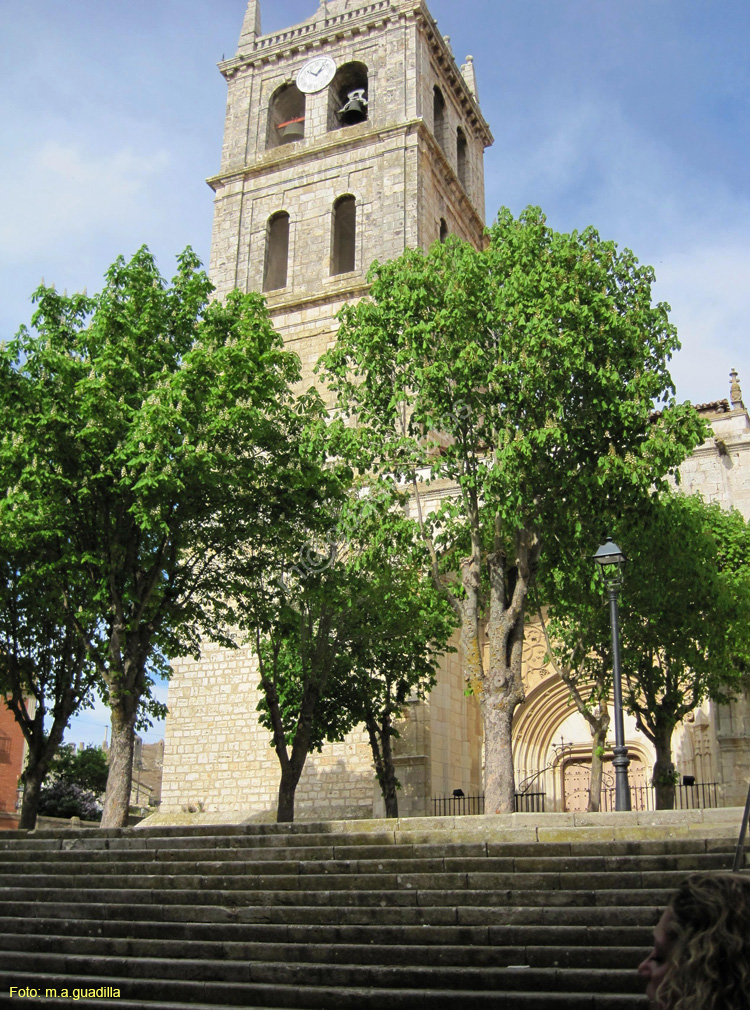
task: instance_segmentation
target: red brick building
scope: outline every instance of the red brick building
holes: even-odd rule
[[[18,818],[16,812],[16,802],[19,777],[22,771],[25,751],[25,741],[21,730],[12,713],[0,699],[0,829],[17,828]]]

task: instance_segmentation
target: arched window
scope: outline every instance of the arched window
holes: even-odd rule
[[[445,134],[446,104],[442,93],[439,87],[435,86],[433,94],[433,130],[435,138],[442,149],[445,150]]]
[[[457,127],[457,139],[456,143],[457,155],[457,174],[459,181],[465,190],[468,189],[468,147],[466,137],[461,127]]]
[[[448,236],[449,232],[447,223],[444,218],[440,218],[439,234],[439,238],[440,242],[444,242]]]
[[[333,208],[333,219],[331,273],[333,275],[349,272],[355,270],[356,250],[356,201],[354,196],[346,195],[337,199]]]
[[[305,131],[305,95],[297,88],[296,84],[289,84],[281,87],[273,95],[269,106],[267,148],[274,148],[281,145],[295,142],[303,138]]]
[[[328,130],[334,130],[365,121],[369,118],[368,73],[367,65],[354,61],[343,65],[339,68],[329,87]]]
[[[271,291],[285,287],[287,283],[289,236],[289,215],[285,212],[280,212],[275,214],[269,219],[267,231],[266,258],[265,263],[263,291]]]

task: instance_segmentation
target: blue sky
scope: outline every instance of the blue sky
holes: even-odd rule
[[[671,364],[679,398],[702,402],[727,396],[729,368],[737,367],[750,401],[750,5],[744,0],[539,0],[434,0],[428,5],[461,64],[468,53],[475,57],[481,107],[496,139],[485,160],[487,220],[504,204],[517,214],[526,204],[540,204],[557,231],[593,226],[657,270],[656,298],[669,302],[684,347]],[[60,289],[97,291],[106,268],[118,254],[130,255],[144,242],[156,253],[162,272],[171,275],[176,253],[190,243],[208,263],[213,196],[203,180],[219,168],[226,86],[214,64],[235,51],[246,0],[131,0],[126,4],[103,0],[0,0],[0,340],[31,319],[30,295],[42,278]],[[314,13],[317,0],[265,0],[262,6],[264,32],[298,23]],[[77,739],[103,739],[106,711],[85,712]]]

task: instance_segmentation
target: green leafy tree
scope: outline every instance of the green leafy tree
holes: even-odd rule
[[[106,788],[108,773],[108,762],[106,753],[102,748],[90,746],[77,750],[73,744],[59,747],[50,768],[50,780],[43,787],[40,794],[39,813],[46,816],[69,818],[75,816],[92,821],[99,821],[103,815],[99,800]]]
[[[517,221],[505,210],[490,230],[487,248],[479,251],[457,240],[435,244],[427,253],[408,251],[395,262],[373,265],[369,298],[342,310],[338,343],[322,362],[343,414],[360,425],[360,466],[384,470],[412,484],[417,501],[425,489],[443,489],[443,506],[431,513],[420,507],[423,536],[430,552],[433,579],[450,601],[460,625],[463,660],[471,689],[478,698],[484,722],[486,811],[512,811],[514,800],[511,730],[514,711],[524,698],[521,669],[526,602],[546,541],[568,537],[610,503],[656,484],[681,462],[702,436],[703,424],[689,405],[675,406],[666,362],[679,345],[664,304],[651,304],[652,270],[590,229],[566,236],[550,230],[540,210],[530,207]],[[651,420],[654,399],[665,403],[657,421]]]
[[[363,721],[368,731],[377,776],[385,797],[388,816],[397,816],[396,782],[391,743],[397,732],[395,723],[410,695],[423,696],[433,684],[436,665],[455,624],[449,608],[422,575],[422,564],[414,565],[414,552],[422,552],[415,523],[403,513],[404,496],[391,487],[373,482],[352,486],[350,471],[343,466],[337,486],[320,509],[293,557],[283,555],[263,565],[270,576],[261,610],[255,612],[255,641],[261,675],[261,722],[271,731],[281,770],[277,819],[293,820],[295,791],[308,753],[329,741],[340,741],[355,724]]]
[[[288,387],[299,378],[299,359],[284,350],[259,295],[232,293],[225,303],[208,301],[213,287],[189,248],[178,259],[178,271],[170,285],[165,282],[145,247],[128,262],[119,258],[107,272],[105,289],[95,297],[61,295],[47,286],[36,291],[31,333],[25,327],[0,354],[0,367],[7,382],[2,389],[0,439],[0,520],[16,543],[43,546],[50,556],[44,572],[48,590],[59,602],[60,623],[74,628],[98,674],[112,714],[109,777],[102,824],[123,826],[128,812],[135,726],[150,696],[153,675],[168,674],[167,657],[199,653],[202,635],[232,647],[233,601],[252,591],[257,576],[250,547],[270,530],[293,522],[295,508],[308,507],[300,488],[307,488],[296,440],[306,403],[293,400]],[[81,575],[71,590],[61,574],[72,569]]]
[[[295,521],[266,529],[266,536],[253,545],[251,564],[257,577],[253,588],[239,599],[239,621],[257,656],[262,696],[258,706],[261,724],[270,731],[281,769],[276,818],[280,823],[293,821],[296,790],[309,752],[321,749],[325,741],[341,741],[353,724],[352,716],[342,703],[342,685],[350,666],[345,646],[347,627],[334,619],[348,603],[345,575],[336,563],[338,545],[331,541],[331,531],[346,504],[352,476],[347,463],[332,456],[326,413],[319,398],[310,394],[297,439],[297,451],[304,464],[304,480],[298,484],[299,508],[289,507]]]
[[[672,751],[674,728],[708,697],[723,701],[742,688],[750,657],[750,527],[738,512],[722,510],[717,503],[707,504],[698,496],[665,491],[613,524],[613,535],[627,556],[625,584],[620,594],[620,621],[624,700],[638,727],[655,747],[654,783],[658,810],[674,807],[676,774]],[[591,559],[581,555],[577,562],[568,558],[554,573],[554,590],[550,592],[550,633],[559,661],[574,666],[581,685],[593,681],[602,686],[602,668],[611,671],[609,617],[600,586],[591,581]],[[612,677],[606,676],[607,694]]]
[[[343,705],[343,690],[350,662],[345,650],[346,630],[344,622],[335,620],[339,610],[345,605],[346,594],[342,579],[315,572],[291,588],[277,602],[277,612],[264,631],[256,627],[256,645],[263,695],[259,708],[261,724],[270,730],[281,770],[277,810],[277,822],[293,822],[296,789],[309,753],[322,748],[324,741],[341,741],[354,724],[352,713]]]
[[[347,563],[357,582],[352,586],[355,599],[354,613],[366,614],[366,621],[355,630],[348,648],[352,670],[347,680],[348,704],[357,722],[365,725],[371,747],[376,776],[384,799],[386,817],[398,817],[398,783],[394,764],[393,741],[399,736],[398,722],[409,699],[424,699],[435,684],[438,664],[442,654],[455,651],[448,643],[456,627],[455,616],[443,593],[439,592],[428,575],[428,560],[417,523],[405,513],[409,506],[405,494],[380,483],[380,494],[373,493],[354,513],[355,525],[349,533]]]
[[[348,703],[357,721],[363,723],[368,733],[376,775],[384,800],[386,818],[398,817],[398,781],[395,770],[393,742],[399,735],[398,724],[408,700],[424,699],[435,684],[437,667],[441,656],[454,650],[447,644],[456,624],[452,610],[446,610],[446,600],[435,592],[435,587],[417,571],[394,565],[390,568],[384,566],[382,560],[368,572],[359,603],[370,616],[366,630],[352,644],[352,667]]]
[[[104,794],[106,788],[109,768],[107,754],[102,748],[90,745],[77,750],[74,745],[68,744],[59,748],[52,763],[51,772],[57,779],[74,784],[87,791],[96,795]]]
[[[632,575],[623,594],[623,626],[627,628],[622,647],[627,659],[623,667],[627,684],[626,704],[636,717],[636,724],[654,746],[656,754],[653,777],[658,809],[673,809],[676,777],[671,744],[674,728],[707,697],[724,701],[741,689],[742,673],[750,669],[750,528],[738,512],[724,512],[716,502],[708,506],[697,496],[666,496],[645,525],[637,524],[629,533],[627,552],[632,556]],[[639,580],[635,573],[644,572],[645,578]]]
[[[19,827],[30,830],[35,826],[42,787],[71,717],[76,712],[90,704],[95,677],[95,670],[72,623],[66,620],[57,595],[49,591],[49,586],[40,574],[40,559],[24,549],[9,552],[4,530],[0,529],[0,692],[22,731],[27,745],[27,760],[23,778],[24,788]]]

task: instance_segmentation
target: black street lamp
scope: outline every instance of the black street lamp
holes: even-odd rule
[[[627,748],[624,743],[624,728],[622,698],[618,604],[618,591],[623,583],[622,571],[625,560],[624,554],[610,537],[597,551],[593,558],[598,565],[604,584],[608,591],[609,598],[612,639],[614,701],[615,713],[615,739],[614,758],[616,794],[615,799],[615,811],[631,810],[631,798],[628,777],[629,756]]]

